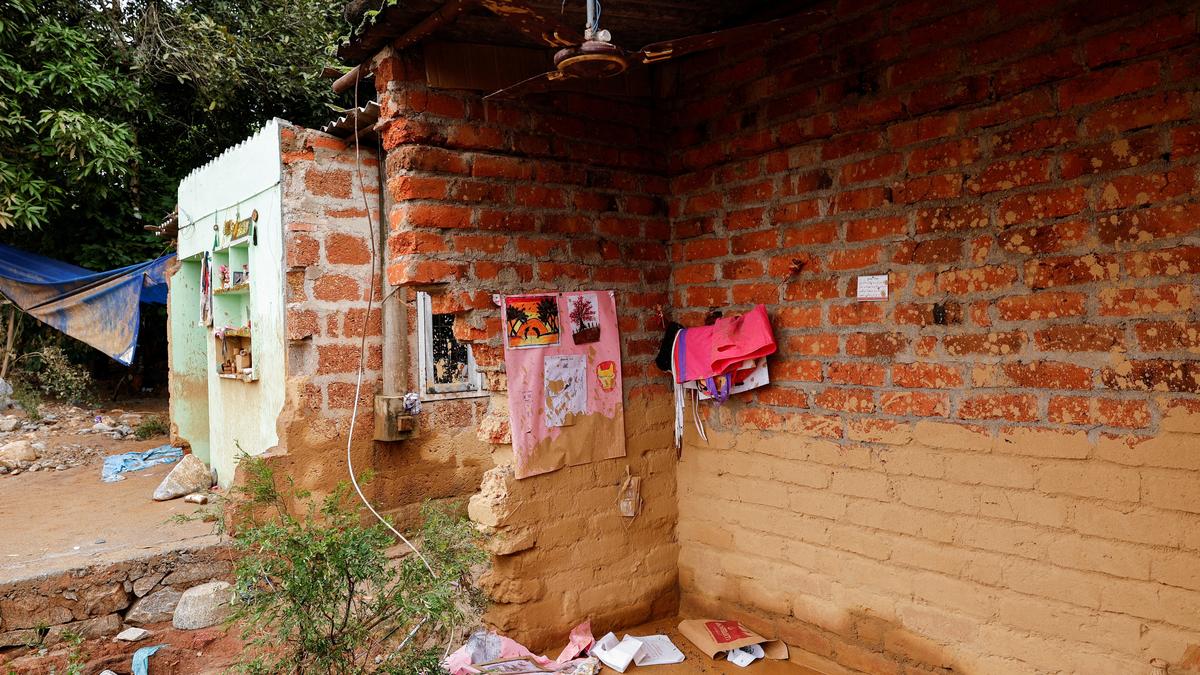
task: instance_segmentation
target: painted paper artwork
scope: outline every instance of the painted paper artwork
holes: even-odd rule
[[[613,292],[575,292],[550,295],[509,297],[503,303],[506,327],[505,356],[512,437],[518,479],[572,466],[625,456],[625,441],[620,340]],[[544,335],[526,336],[518,324],[528,325],[533,319],[551,315],[563,317],[561,340],[556,333],[551,344]],[[547,298],[557,305],[552,309],[544,305]]]
[[[598,302],[594,293],[586,293],[574,296],[568,303],[568,317],[571,321],[572,337],[574,345],[590,344],[598,342],[601,336],[601,328],[599,322]]]
[[[560,427],[573,425],[576,415],[587,414],[586,357],[582,355],[549,356],[544,359],[545,423],[547,427]]]
[[[511,349],[556,345],[560,342],[559,310],[557,298],[553,295],[506,297],[504,313],[507,340],[506,345]]]

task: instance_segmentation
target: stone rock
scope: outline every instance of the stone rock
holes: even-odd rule
[[[163,584],[167,586],[191,586],[197,583],[217,580],[230,571],[230,565],[222,561],[206,561],[208,562],[185,563],[180,565],[163,580]]]
[[[130,627],[122,631],[116,635],[115,639],[120,641],[135,642],[143,639],[150,635],[150,631],[136,627]]]
[[[7,417],[0,420],[0,431],[7,432],[12,432],[19,428],[21,423],[19,419],[12,417]]]
[[[40,441],[34,441],[31,445],[35,452],[40,456],[46,451],[47,447],[45,443]]]
[[[132,585],[133,593],[139,598],[146,596],[149,592],[153,590],[164,577],[163,573],[158,573],[141,577],[134,581]]]
[[[215,581],[191,588],[184,592],[175,610],[171,623],[175,628],[183,630],[193,630],[211,627],[223,621],[231,612],[230,602],[232,594],[230,583]]]
[[[31,443],[26,440],[18,440],[6,444],[0,447],[0,463],[10,468],[17,468],[23,463],[29,463],[37,460],[37,454]]]
[[[97,422],[91,427],[92,431],[102,433],[107,432],[111,432],[114,428],[103,422]]]
[[[117,581],[106,585],[95,585],[84,588],[79,593],[80,600],[75,609],[75,617],[79,619],[120,611],[130,606],[129,597],[122,582]]]
[[[204,491],[211,487],[212,483],[211,473],[204,463],[194,456],[189,454],[184,456],[163,480],[153,494],[153,500],[164,501],[184,496],[196,492]]]
[[[72,635],[81,636],[86,639],[102,637],[114,634],[121,630],[121,618],[117,613],[108,615],[51,627],[45,638],[43,644],[48,646],[56,644]]]
[[[137,600],[125,615],[125,622],[133,624],[149,624],[162,622],[172,619],[177,606],[183,594],[170,588],[164,588]]]

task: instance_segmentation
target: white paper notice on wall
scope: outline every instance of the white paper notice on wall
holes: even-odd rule
[[[857,277],[857,301],[882,301],[888,299],[888,275],[865,275]]]

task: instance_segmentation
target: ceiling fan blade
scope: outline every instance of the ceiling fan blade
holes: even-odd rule
[[[650,44],[631,56],[648,64],[658,62],[701,51],[709,50],[733,43],[761,40],[784,35],[796,28],[813,23],[826,17],[827,13],[823,11],[810,11],[770,21],[746,25],[714,32],[689,36]]]
[[[554,84],[570,78],[556,70],[540,74],[526,79],[485,96],[483,100],[505,100],[514,99],[527,94],[540,93],[550,90]]]
[[[549,47],[559,48],[579,45],[584,41],[584,37],[551,15],[528,5],[520,0],[480,0],[479,4],[527,36]]]

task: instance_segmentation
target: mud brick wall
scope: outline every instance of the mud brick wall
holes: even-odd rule
[[[1141,673],[1155,656],[1182,672],[1200,670],[1200,327],[1197,314],[1200,232],[1197,174],[1200,162],[1200,46],[1194,2],[871,2],[822,3],[829,16],[779,42],[708,53],[690,60],[677,75],[671,162],[672,299],[693,326],[713,307],[729,313],[766,302],[777,326],[780,351],[771,362],[773,385],[709,413],[710,443],[689,439],[679,470],[680,577],[685,614],[735,615],[818,656],[813,661],[876,673]],[[884,303],[855,303],[855,276],[889,274],[892,298]]]
[[[366,142],[356,149],[354,143],[298,127],[283,128],[284,196],[287,296],[286,323],[289,406],[281,416],[280,447],[274,459],[283,475],[293,476],[302,487],[324,492],[347,478],[345,460],[345,440],[354,399],[360,350],[365,330],[367,352],[353,449],[356,472],[372,469],[376,476],[364,490],[376,506],[409,523],[423,499],[464,498],[476,490],[488,463],[488,448],[476,438],[475,427],[482,410],[468,402],[464,405],[430,404],[426,410],[429,422],[446,431],[442,436],[398,443],[373,442],[373,401],[380,383],[382,364],[382,333],[379,277],[371,285],[372,229],[367,219],[369,209],[377,238],[381,230],[378,154],[375,143]],[[382,253],[382,239],[376,240],[375,255]],[[371,315],[367,315],[367,297],[373,297]],[[376,263],[377,274],[383,274],[382,263]]]
[[[489,546],[495,557],[483,585],[494,602],[487,620],[510,636],[537,648],[562,645],[570,628],[590,616],[599,631],[674,612],[676,605],[675,488],[668,391],[656,386],[652,363],[662,329],[652,308],[668,301],[668,224],[663,134],[653,126],[650,108],[566,96],[559,107],[483,102],[479,94],[428,90],[419,56],[384,51],[375,58],[374,70],[382,113],[378,129],[386,155],[389,238],[388,280],[403,288],[410,303],[417,288],[431,293],[434,312],[455,312],[455,336],[473,344],[474,354],[492,393],[476,433],[493,451],[495,467],[486,474],[481,492],[471,499],[470,515],[494,535]],[[627,458],[568,468],[518,481],[513,478],[499,311],[492,294],[614,289],[622,342]],[[621,517],[616,507],[617,488],[627,466],[642,479],[646,510],[633,521]],[[421,438],[444,438],[448,432],[421,418]]]

